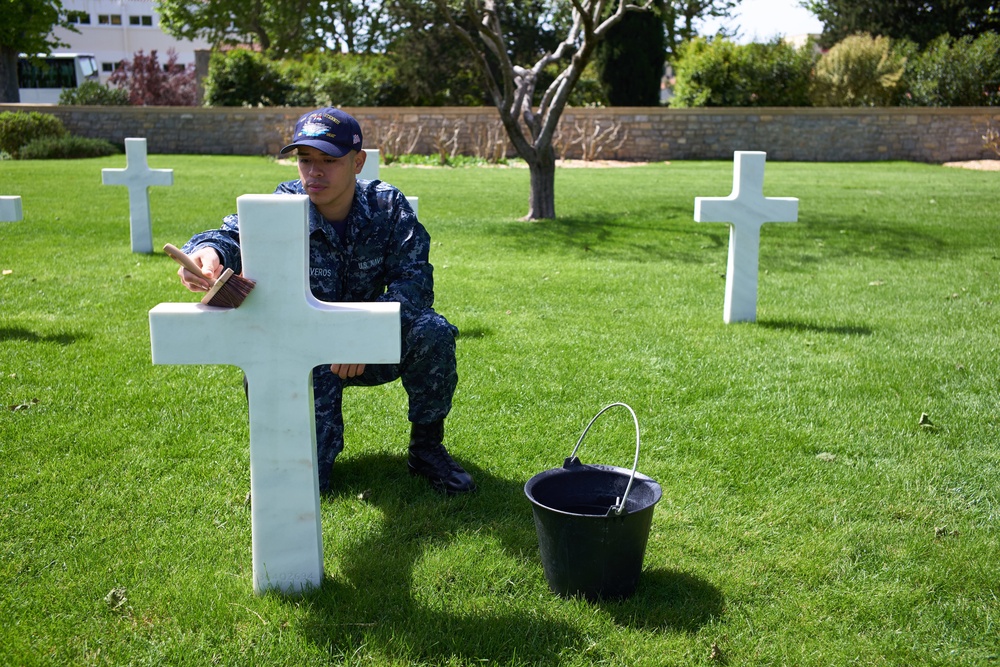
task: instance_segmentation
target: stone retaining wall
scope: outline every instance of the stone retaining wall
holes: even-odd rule
[[[989,127],[1000,130],[1000,107],[925,108],[723,108],[685,109],[620,107],[616,108],[571,108],[564,111],[557,147],[560,157],[581,158],[585,151],[600,159],[651,161],[690,159],[731,159],[735,150],[763,150],[771,161],[863,161],[904,160],[930,163],[997,158],[984,144],[983,136]],[[286,141],[296,118],[308,109],[288,108],[87,107],[20,105],[0,105],[0,111],[39,111],[59,116],[71,133],[121,143],[127,137],[146,137],[150,154],[275,154]],[[440,150],[484,157],[495,151],[515,155],[505,139],[496,110],[490,107],[410,107],[406,108],[348,108],[365,130],[365,145],[389,152],[435,154]]]

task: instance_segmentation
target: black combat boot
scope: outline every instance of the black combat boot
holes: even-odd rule
[[[473,479],[449,454],[443,444],[444,424],[442,420],[428,425],[412,424],[409,446],[408,466],[411,474],[419,475],[428,479],[436,490],[451,495],[475,491],[476,487]]]

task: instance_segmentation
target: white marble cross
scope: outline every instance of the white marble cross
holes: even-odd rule
[[[15,222],[23,219],[22,205],[20,196],[0,196],[0,222]]]
[[[146,138],[125,138],[126,156],[126,169],[102,169],[102,181],[104,185],[125,185],[129,189],[130,230],[132,253],[153,253],[150,206],[147,188],[154,185],[167,186],[173,185],[173,169],[150,169],[147,164]]]
[[[756,320],[756,310],[760,233],[761,226],[767,222],[796,222],[798,215],[798,198],[765,198],[762,194],[766,152],[737,151],[735,154],[733,192],[726,198],[696,197],[694,219],[698,222],[726,222],[730,224],[730,235],[724,311],[724,322],[752,322]]]
[[[363,149],[367,155],[366,160],[361,172],[357,176],[357,180],[374,180],[380,178],[380,153],[378,149]],[[418,197],[405,196],[413,211],[418,216]]]
[[[230,364],[242,368],[248,379],[252,528],[253,588],[258,593],[271,589],[293,592],[320,585],[323,575],[323,561],[312,377],[313,366],[334,363],[398,363],[401,354],[399,303],[328,303],[315,299],[309,288],[307,197],[303,195],[245,195],[238,198],[244,276],[258,283],[240,307],[226,310],[196,303],[157,304],[149,313],[153,364]]]
[[[361,171],[357,176],[357,180],[372,180],[379,179],[380,175],[380,151],[377,149],[363,149],[366,154],[366,161]]]

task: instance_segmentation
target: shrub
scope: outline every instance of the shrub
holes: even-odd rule
[[[974,38],[967,36],[955,40],[946,34],[936,39],[922,52],[909,63],[904,76],[907,94],[903,102],[908,105],[941,107],[956,106],[1000,106],[1000,35],[990,31]]]
[[[36,139],[64,137],[67,131],[61,120],[53,115],[36,112],[2,112],[0,116],[0,149],[14,158],[19,157],[19,150],[26,144]]]
[[[117,154],[121,152],[115,145],[105,140],[88,138],[71,135],[36,139],[21,147],[18,158],[23,159],[70,159],[100,157]]]
[[[762,44],[738,45],[728,40],[696,38],[679,49],[676,73],[676,84],[670,106],[681,107],[712,107],[807,106],[811,70],[816,58],[811,47],[797,48],[778,39]]]
[[[887,106],[895,102],[907,59],[903,54],[893,51],[891,40],[887,37],[859,34],[845,38],[820,58],[815,67],[810,94],[812,103],[817,106],[837,107],[864,106]]]
[[[186,67],[177,63],[178,57],[175,51],[169,49],[167,62],[162,65],[159,63],[156,50],[151,50],[147,57],[141,50],[134,55],[132,62],[122,61],[109,79],[110,83],[127,90],[129,104],[136,106],[195,106],[197,102],[197,88],[195,71],[193,66]]]
[[[112,88],[95,81],[86,81],[76,88],[67,88],[60,94],[59,105],[129,106],[129,91],[121,88]]]
[[[279,71],[284,81],[288,82],[291,88],[286,98],[288,104],[299,106],[398,106],[406,104],[403,88],[396,84],[397,74],[393,59],[385,54],[346,54],[316,53],[299,60],[286,60],[279,63]]]
[[[315,63],[316,56],[312,54],[306,54],[300,59],[290,59],[278,61],[276,64],[279,77],[288,84],[288,90],[285,96],[285,103],[290,106],[297,107],[317,107],[315,94],[313,88],[315,79],[317,75]]]
[[[280,73],[276,65],[260,54],[244,49],[236,49],[226,52],[215,52],[211,57],[208,74],[204,80],[205,104],[209,106],[281,106],[287,104],[287,99],[292,90],[292,86]]]

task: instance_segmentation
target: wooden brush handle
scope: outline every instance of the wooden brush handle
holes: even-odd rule
[[[168,243],[163,248],[164,252],[189,271],[206,279],[210,279],[204,272],[190,257],[175,246]]]

